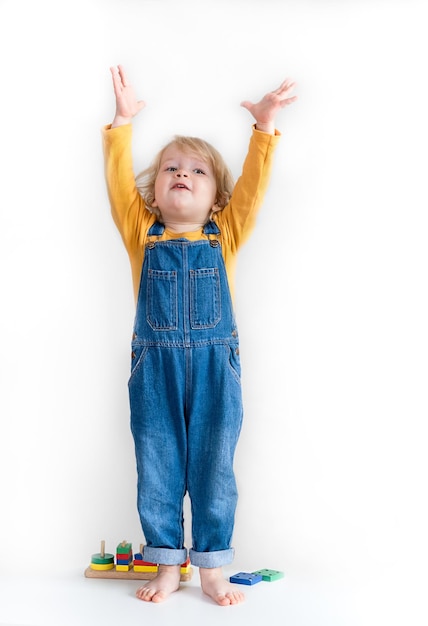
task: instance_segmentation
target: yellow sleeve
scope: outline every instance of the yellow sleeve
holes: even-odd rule
[[[114,128],[106,125],[102,130],[106,181],[113,219],[121,235],[130,260],[135,303],[137,299],[144,254],[145,239],[148,230],[155,220],[155,216],[148,211],[143,199],[136,187],[132,161],[132,126],[130,124]]]
[[[274,152],[281,134],[276,130],[274,136],[257,130],[253,126],[253,132],[250,140],[248,152],[243,166],[242,173],[237,181],[229,204],[221,211],[214,215],[221,231],[224,244],[228,247],[231,254],[235,254],[238,249],[247,239],[254,228],[258,212],[263,202],[270,178]]]
[[[132,124],[127,124],[113,129],[110,125],[103,127],[102,131],[106,181],[113,219],[121,235],[128,253],[132,256],[144,243],[144,238],[150,224],[154,221],[153,216],[146,208],[144,201],[136,187],[132,159]]]

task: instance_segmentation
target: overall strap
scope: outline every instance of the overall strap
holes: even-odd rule
[[[163,233],[165,229],[165,226],[156,220],[153,225],[150,228],[148,232],[148,236],[162,236]]]
[[[216,236],[220,236],[220,229],[214,221],[210,220],[205,225],[203,228],[203,233],[209,237],[207,238],[211,241],[216,241]],[[147,233],[148,237],[155,237],[159,238],[163,235],[165,228],[164,224],[160,223],[159,221],[155,221]],[[214,237],[210,237],[212,234]]]
[[[204,234],[209,235],[209,234],[220,235],[220,230],[216,223],[212,220],[210,220],[210,221],[206,223],[203,229]]]

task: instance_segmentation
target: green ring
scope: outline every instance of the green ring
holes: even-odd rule
[[[101,565],[105,565],[109,564],[114,563],[114,555],[109,553],[105,553],[103,557],[100,552],[96,554],[92,555],[91,562],[92,563]]]

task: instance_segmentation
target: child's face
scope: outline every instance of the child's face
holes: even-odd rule
[[[215,204],[217,190],[214,174],[210,165],[198,155],[192,152],[184,152],[176,145],[172,143],[163,153],[158,174],[155,181],[155,199],[153,206],[158,208],[165,224],[169,222],[192,226],[202,225],[206,222],[211,211],[216,209]]]

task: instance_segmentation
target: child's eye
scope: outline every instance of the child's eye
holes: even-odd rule
[[[205,173],[202,169],[198,168],[195,168],[194,172],[198,174],[205,174]]]
[[[170,166],[166,168],[166,171],[176,171],[177,169],[177,168],[173,166]]]

